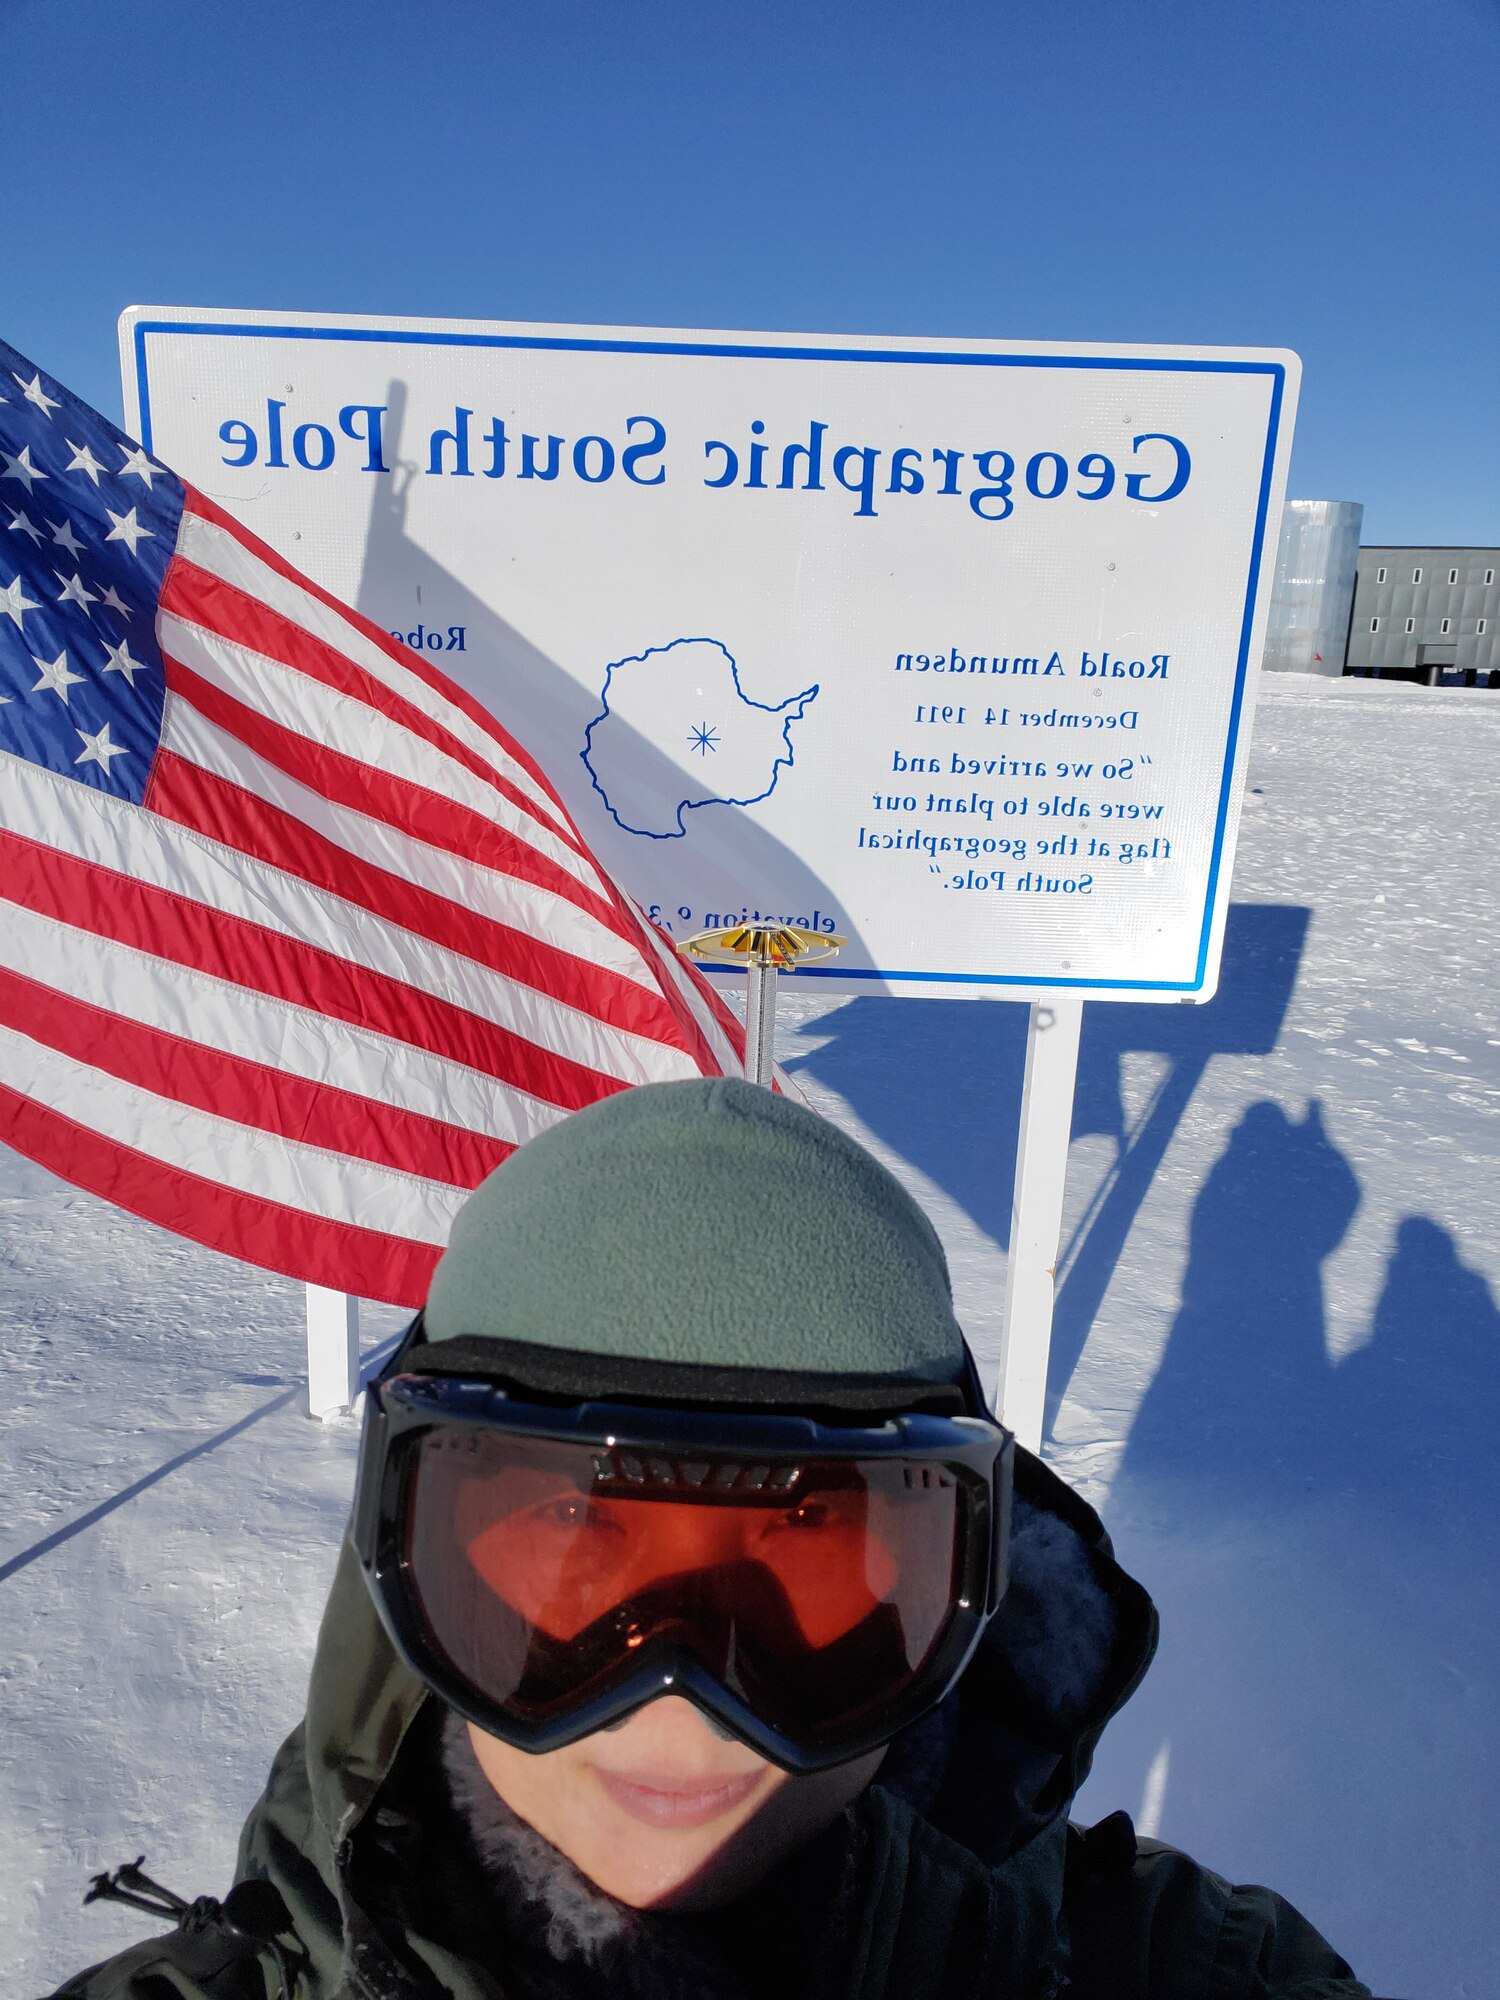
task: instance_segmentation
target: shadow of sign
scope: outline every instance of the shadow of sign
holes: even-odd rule
[[[588,844],[631,894],[644,899],[642,880],[633,878],[634,849],[659,850],[679,843],[645,836],[633,842],[614,824],[583,757],[589,725],[598,720],[608,659],[597,660],[597,686],[585,687],[415,540],[407,524],[411,497],[426,475],[422,465],[401,453],[408,392],[406,383],[394,379],[388,386],[387,452],[393,471],[374,485],[357,600],[358,609],[398,637],[437,635],[438,646],[421,645],[423,657],[475,695],[533,758],[560,792]],[[782,914],[787,885],[807,878],[804,864],[757,820],[729,805],[706,804],[682,815],[696,865],[712,871],[718,910],[737,913],[745,904]],[[617,715],[612,724],[612,756],[630,769],[632,790],[672,802],[689,795],[697,780]],[[679,921],[675,900],[661,908],[659,922],[679,938],[702,926],[700,910]],[[488,595],[504,602],[511,553],[497,545]],[[826,913],[838,908],[838,927],[856,948],[861,940],[826,890],[819,905]],[[653,870],[660,867],[660,852],[649,853]],[[580,573],[579,591],[588,589],[588,577]]]
[[[1008,1230],[1027,1025],[1027,1007],[1017,1003],[870,997],[855,998],[815,1023],[824,1046],[785,1065],[793,1074],[805,1071],[838,1092],[873,1133],[955,1199],[989,1237],[1004,1243]]]
[[[1054,1419],[1139,1209],[1209,1061],[1216,1055],[1264,1056],[1275,1049],[1295,986],[1312,912],[1303,905],[1235,904],[1228,910],[1219,985],[1214,999],[1201,1006],[1170,1007],[1100,1002],[1084,1010],[1073,1134],[1102,1130],[1117,1138],[1118,1156],[1060,1252],[1047,1401],[1048,1427]],[[1130,1130],[1125,1129],[1120,1086],[1122,1056],[1129,1052],[1155,1053],[1167,1062],[1150,1102]]]
[[[1228,910],[1220,983],[1215,999],[1199,1007],[1091,1002],[1084,1011],[1072,1134],[1104,1133],[1114,1140],[1118,1155],[1062,1251],[1049,1380],[1049,1415],[1064,1392],[1146,1193],[1209,1060],[1216,1054],[1265,1054],[1274,1048],[1288,1007],[1305,943],[1310,911],[1297,905],[1235,904]],[[787,1067],[806,1071],[839,1092],[872,1131],[954,1198],[993,1241],[1008,1241],[1028,1013],[1024,1004],[871,998],[854,999],[816,1024],[825,1045]],[[1154,1096],[1128,1131],[1120,1083],[1123,1057],[1148,1052],[1167,1059]]]

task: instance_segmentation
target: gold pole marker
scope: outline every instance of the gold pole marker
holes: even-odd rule
[[[741,925],[701,932],[681,942],[679,948],[692,956],[727,964],[751,962],[780,969],[834,954],[848,942],[845,937],[784,925]]]

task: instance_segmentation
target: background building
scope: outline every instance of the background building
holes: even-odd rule
[[[1361,548],[1346,653],[1346,671],[1357,674],[1398,674],[1438,684],[1439,678],[1461,675],[1469,685],[1500,671],[1500,549],[1393,546]]]
[[[1358,546],[1363,510],[1359,502],[1288,500],[1284,508],[1262,664],[1269,670],[1338,676],[1343,674],[1500,687],[1500,547]]]
[[[1288,500],[1284,507],[1263,660],[1266,669],[1338,676],[1343,673],[1351,605],[1354,596],[1363,506],[1354,502]]]

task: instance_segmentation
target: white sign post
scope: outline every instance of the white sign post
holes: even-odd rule
[[[305,1287],[308,1370],[308,1414],[317,1420],[337,1415],[352,1405],[359,1391],[359,1303],[357,1298],[310,1283]]]
[[[1070,996],[1031,1003],[1009,1243],[1007,1287],[995,1406],[1003,1421],[1030,1450],[1040,1448],[1067,1162],[1083,1004]]]
[[[510,727],[556,783],[586,840],[671,937],[762,921],[847,937],[837,961],[783,972],[837,991],[1041,1002],[1061,1023],[1088,997],[1200,1002],[1213,994],[1299,371],[1284,351],[1083,346],[354,319],[137,308],[121,323],[128,418],[145,443],[295,562],[474,693]],[[1046,1352],[1045,1288],[1023,1274],[1029,1242],[1051,1272],[1056,1166],[1036,1179],[1036,1119],[1064,1120],[1060,1069],[1033,1035],[1007,1325],[1007,1411],[1031,1411]]]

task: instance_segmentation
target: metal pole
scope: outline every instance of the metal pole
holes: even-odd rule
[[[747,1081],[770,1088],[773,1079],[776,970],[774,964],[754,959],[749,966],[745,1041]]]
[[[795,965],[832,956],[848,942],[842,935],[812,931],[795,925],[763,924],[758,921],[702,932],[680,942],[679,949],[693,957],[725,965],[743,966],[748,974],[746,1010],[744,1073],[749,1082],[773,1089],[776,974],[781,964]]]
[[[309,1283],[306,1287],[306,1315],[308,1370],[308,1415],[322,1420],[342,1413],[351,1407],[359,1391],[359,1303],[356,1297]]]
[[[1007,1288],[996,1399],[997,1413],[1027,1449],[1040,1449],[1068,1152],[1082,1015],[1080,1000],[1061,998],[1031,1004],[1011,1223]]]

